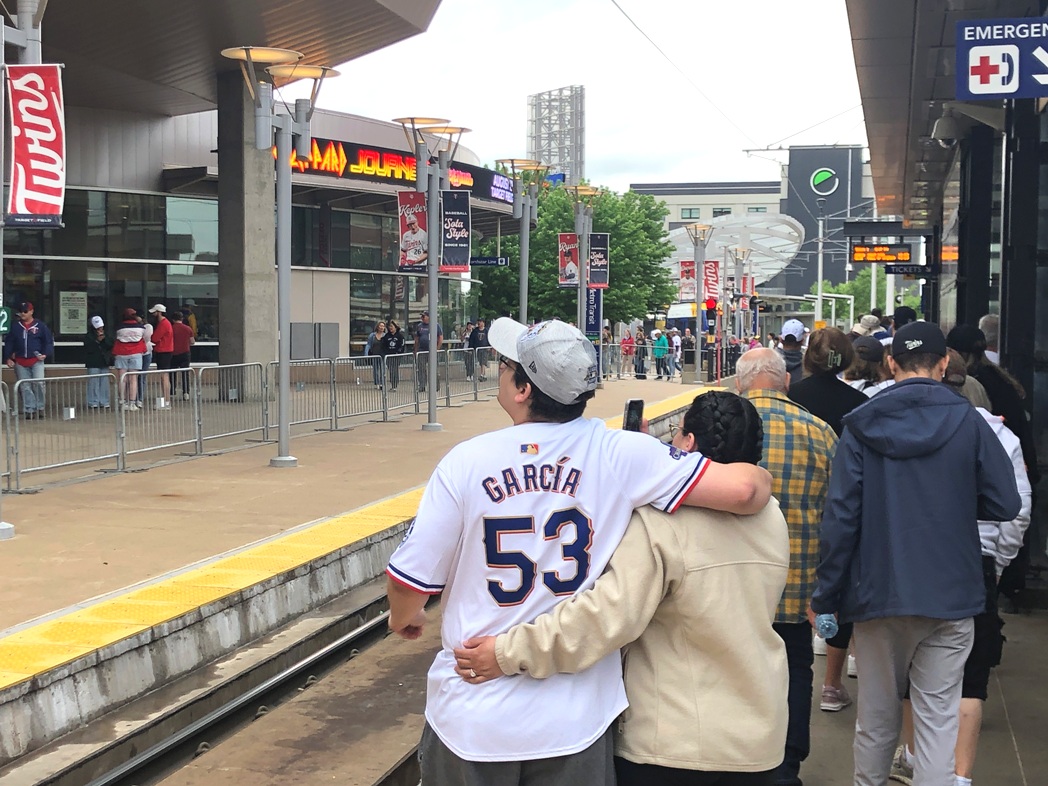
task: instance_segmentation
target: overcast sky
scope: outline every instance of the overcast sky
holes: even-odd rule
[[[668,62],[609,0],[443,0],[427,32],[341,66],[342,76],[323,85],[321,107],[382,119],[406,115],[443,117],[474,130],[461,141],[489,165],[497,158],[526,156],[527,95],[576,84],[586,88],[586,176],[591,182],[623,192],[631,183],[778,179],[783,153],[746,154],[745,149],[790,144],[866,143],[844,0],[618,0],[620,6],[672,61]],[[840,113],[836,119],[802,130]]]

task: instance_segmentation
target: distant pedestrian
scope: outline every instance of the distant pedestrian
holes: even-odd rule
[[[632,366],[635,346],[634,339],[632,333],[627,329],[624,333],[621,342],[621,350],[619,374],[621,376],[628,372],[629,368]]]
[[[418,388],[419,392],[425,392],[428,381],[432,331],[428,311],[423,311],[415,331],[415,338],[413,350],[415,355]],[[439,323],[436,327],[436,339],[433,348],[433,359],[437,364],[437,374],[436,391],[440,390],[439,358],[435,354],[440,351],[443,340],[443,332]]]
[[[171,370],[174,351],[173,342],[173,331],[171,323],[166,316],[166,306],[158,303],[148,310],[155,322],[152,340],[154,344],[154,356],[158,369],[165,370]],[[155,407],[159,409],[171,409],[171,380],[169,374],[160,374],[161,388],[161,402]]]
[[[671,329],[669,338],[671,345],[671,375],[682,370],[682,341],[679,330],[675,327]]]
[[[365,356],[370,358],[373,374],[373,383],[376,388],[382,389],[383,385],[383,365],[381,357],[381,343],[386,331],[385,322],[379,321],[375,325],[373,330],[367,338],[364,352]]]
[[[473,321],[467,321],[460,334],[460,339],[466,376],[466,381],[472,382],[475,374],[476,358],[475,351],[470,350],[469,345],[470,337],[475,328]]]
[[[34,307],[31,302],[23,301],[15,305],[14,311],[18,321],[12,325],[4,339],[3,352],[6,365],[14,369],[17,380],[32,380],[19,386],[25,419],[44,418],[46,392],[44,383],[39,380],[45,379],[45,360],[54,354],[54,338],[48,326],[34,317]]]
[[[181,310],[183,314],[185,324],[192,329],[194,338],[198,337],[198,329],[197,318],[195,314],[195,309],[197,305],[194,299],[187,299],[184,303]]]
[[[670,349],[668,340],[665,334],[660,330],[656,330],[653,345],[652,353],[655,360],[656,370],[656,379],[662,379],[664,374],[669,378],[668,357]]]
[[[196,339],[192,328],[184,322],[184,314],[180,311],[174,311],[171,316],[173,335],[173,343],[172,368],[184,370],[171,373],[171,387],[172,395],[176,395],[178,377],[181,377],[182,399],[186,401],[190,401],[190,382],[191,348],[195,343]]]
[[[477,323],[470,335],[469,346],[476,354],[476,367],[478,380],[482,382],[487,381],[487,370],[489,361],[490,347],[486,322],[483,318],[478,318]]]
[[[123,317],[117,328],[113,347],[114,365],[117,375],[118,393],[123,409],[133,411],[141,408],[138,398],[138,374],[127,375],[127,371],[141,371],[146,347],[146,330],[134,308],[126,308],[123,313]]]
[[[854,357],[853,346],[845,334],[836,328],[829,327],[815,331],[812,335],[802,363],[806,376],[789,387],[789,398],[802,406],[809,412],[827,423],[840,438],[843,429],[842,417],[867,401],[868,397],[839,379],[838,374],[852,365]]]
[[[802,322],[796,319],[790,319],[784,323],[781,335],[781,346],[778,350],[786,365],[786,369],[790,376],[790,384],[794,385],[803,378],[802,352],[801,343],[805,336],[805,328]]]
[[[390,390],[396,391],[399,383],[399,369],[402,355],[405,350],[405,338],[397,322],[391,319],[387,325],[387,329],[380,341],[380,352],[389,380]]]
[[[844,382],[869,397],[895,384],[884,361],[885,347],[876,339],[864,334],[854,339],[852,345],[854,356],[852,363],[842,374]]]
[[[111,404],[108,375],[112,360],[113,339],[105,330],[103,317],[96,315],[90,318],[90,326],[86,333],[84,340],[86,370],[93,378],[88,380],[86,393],[87,405],[90,409],[109,408]]]
[[[646,380],[647,376],[646,372],[646,368],[648,353],[648,340],[642,329],[638,327],[635,336],[635,345],[634,366],[635,378],[641,380]]]

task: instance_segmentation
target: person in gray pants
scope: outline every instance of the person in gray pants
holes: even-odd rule
[[[917,750],[913,782],[925,786],[954,786],[954,757],[964,664],[973,642],[973,618],[986,608],[978,520],[1010,521],[1018,515],[1021,505],[1011,461],[990,427],[968,402],[941,384],[947,365],[946,341],[938,325],[917,321],[898,330],[893,338],[890,365],[896,384],[843,417],[844,430],[834,459],[821,530],[817,584],[809,614],[836,613],[841,622],[854,622],[854,648],[860,675],[857,718],[854,742],[855,786],[886,786],[901,727],[902,700],[909,682]]]

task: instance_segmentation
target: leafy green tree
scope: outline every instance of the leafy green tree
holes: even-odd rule
[[[869,265],[865,265],[855,277],[847,282],[835,285],[824,280],[823,293],[850,295],[855,296],[855,313],[856,319],[870,311],[871,269]],[[919,318],[923,316],[920,307],[919,288],[915,282],[901,282],[907,285],[901,288],[897,283],[895,294],[897,298],[901,295],[903,299],[901,303],[886,305],[886,294],[887,282],[883,270],[879,270],[877,280],[878,293],[877,302],[885,314],[891,314],[899,304],[913,307]],[[842,301],[837,304],[837,313],[841,314],[841,307],[846,302]],[[811,294],[817,294],[817,283],[811,286]],[[813,311],[815,306],[809,304],[804,310]],[[824,306],[824,315],[829,313],[828,307]]]
[[[604,318],[614,322],[642,318],[648,313],[664,308],[675,298],[676,290],[670,271],[661,264],[674,250],[662,226],[667,211],[650,196],[629,192],[622,195],[606,192],[593,199],[593,231],[610,233],[610,260],[609,287],[604,292]],[[577,311],[577,290],[558,288],[558,233],[574,231],[574,208],[571,193],[564,188],[543,188],[540,194],[537,227],[532,231],[529,261],[529,318],[534,320],[555,317],[574,322]],[[483,282],[479,297],[479,315],[517,314],[519,303],[519,237],[502,237],[500,250],[494,238],[486,239],[477,246],[477,254],[509,256],[511,262],[508,268],[479,268],[474,275]]]

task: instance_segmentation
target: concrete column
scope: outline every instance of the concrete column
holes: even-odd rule
[[[219,359],[222,364],[253,362],[268,363],[276,358],[277,328],[275,254],[275,208],[274,163],[270,150],[255,150],[254,107],[239,70],[218,75],[219,243]]]

